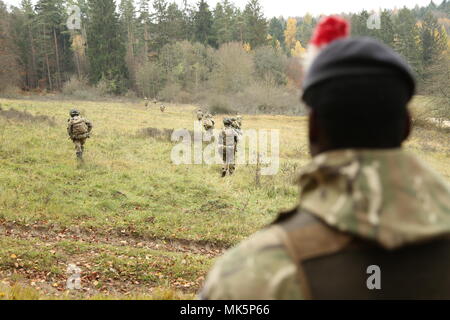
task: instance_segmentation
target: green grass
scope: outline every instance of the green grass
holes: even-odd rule
[[[140,104],[125,102],[103,102],[12,100],[0,99],[3,109],[15,109],[53,118],[55,122],[0,118],[0,232],[0,275],[6,281],[3,298],[21,298],[23,294],[31,297],[87,298],[126,297],[141,297],[192,298],[216,255],[202,254],[200,249],[229,248],[270,222],[280,210],[291,208],[296,204],[298,195],[293,180],[296,170],[309,161],[307,153],[306,118],[281,116],[246,116],[243,123],[246,128],[280,129],[281,165],[279,175],[272,177],[262,177],[260,186],[255,185],[256,168],[252,165],[239,167],[234,178],[220,179],[220,166],[195,165],[191,166],[174,166],[169,158],[173,143],[139,135],[140,130],[149,127],[165,129],[193,128],[196,106],[169,106],[165,114],[154,108],[149,111]],[[430,129],[418,128],[406,147],[428,162],[450,180],[450,142],[446,133]],[[94,125],[93,137],[87,141],[84,167],[77,166],[73,145],[66,135],[67,113],[76,106]],[[82,284],[92,291],[66,295],[63,290],[68,263],[79,263],[86,275],[94,273],[100,278],[91,277]],[[163,248],[138,247],[137,243],[148,243],[153,241],[159,242]],[[197,246],[199,250],[178,250],[182,245]],[[9,227],[19,232],[19,236],[5,234]],[[39,290],[26,293],[32,281]],[[153,295],[154,288],[163,288],[161,293]],[[45,280],[37,283],[32,279]]]

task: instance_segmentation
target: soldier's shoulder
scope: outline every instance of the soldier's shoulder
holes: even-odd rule
[[[280,227],[273,226],[259,232],[229,251],[219,259],[208,276],[204,287],[199,296],[200,298],[209,300],[238,299],[250,300],[301,299],[302,297],[297,276],[297,267],[284,247],[280,233]]]

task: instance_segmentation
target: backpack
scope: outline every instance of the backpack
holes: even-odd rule
[[[71,124],[72,128],[71,129],[72,135],[75,137],[77,137],[85,135],[88,133],[88,127],[84,119],[78,116],[73,118],[72,117]]]
[[[205,118],[203,125],[206,131],[207,130],[212,129],[214,127],[214,123],[211,119],[207,118],[206,120]]]

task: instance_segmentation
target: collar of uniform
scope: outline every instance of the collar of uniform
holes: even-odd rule
[[[324,153],[314,158],[311,163],[301,170],[298,180],[300,187],[300,209],[306,209],[338,229],[374,241],[387,248],[396,248],[408,243],[420,241],[450,233],[450,185],[418,159],[402,149],[387,149],[385,150],[341,150]]]

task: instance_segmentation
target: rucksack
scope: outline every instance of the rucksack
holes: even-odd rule
[[[207,130],[212,129],[214,126],[214,122],[210,119],[205,119],[203,125],[206,131]]]
[[[78,116],[73,118],[72,118],[71,122],[72,130],[71,128],[72,135],[76,137],[78,136],[82,136],[88,133],[88,127],[84,119]]]

